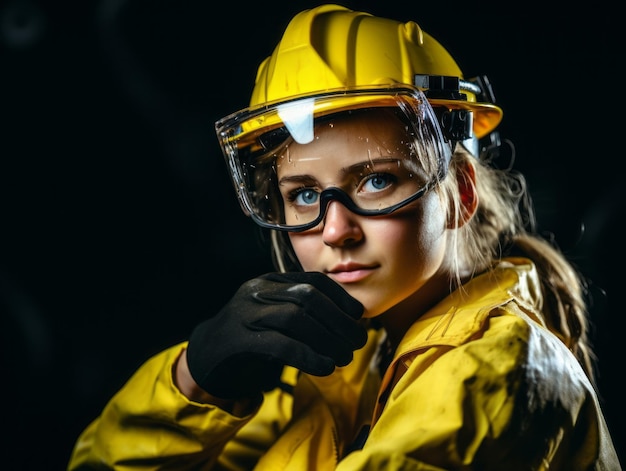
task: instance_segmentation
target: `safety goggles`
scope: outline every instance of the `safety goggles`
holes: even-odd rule
[[[421,197],[446,174],[451,154],[451,143],[444,138],[435,113],[422,92],[413,88],[371,88],[344,90],[303,97],[240,111],[216,122],[216,131],[242,210],[263,228],[296,232],[312,229],[322,222],[330,202],[337,201],[354,213],[363,216],[388,215]]]

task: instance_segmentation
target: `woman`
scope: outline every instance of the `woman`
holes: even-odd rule
[[[502,110],[489,101],[490,91],[486,79],[466,80],[448,52],[414,22],[402,23],[329,4],[296,14],[272,55],[260,65],[250,108],[222,119],[215,125],[242,208],[262,228],[270,233],[277,270],[243,284],[228,303],[197,327],[187,341],[158,354],[144,364],[81,435],[72,454],[69,469],[223,469],[358,470],[362,469],[479,470],[621,470],[594,388],[592,352],[588,343],[582,280],[560,252],[534,233],[522,177],[490,166]]]

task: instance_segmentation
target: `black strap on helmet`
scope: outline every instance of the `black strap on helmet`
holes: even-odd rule
[[[493,131],[481,139],[480,140],[480,156],[485,159],[492,160],[499,156],[500,150],[502,144],[499,132],[497,131]],[[476,95],[478,101],[486,102],[495,104],[496,101],[494,92],[490,82],[486,75],[481,75],[469,79],[469,83],[477,87],[479,91]]]
[[[457,77],[451,76],[429,75],[422,75],[416,74],[414,77],[414,85],[422,91],[428,99],[440,99],[466,101],[466,95],[462,93],[461,82],[465,82],[464,85],[468,84],[473,87],[473,84],[463,81]],[[436,115],[445,138],[450,141],[461,141],[472,137],[472,115],[470,111],[462,109],[446,109],[442,107],[434,107],[433,109]]]
[[[495,96],[491,85],[486,75],[477,76],[468,80],[464,80],[454,76],[427,75],[415,74],[414,79],[414,85],[422,91],[428,99],[441,99],[466,101],[467,97],[462,91],[467,91],[474,94],[478,102],[495,103]],[[445,138],[449,141],[457,142],[475,138],[472,131],[473,123],[472,111],[462,109],[448,109],[444,107],[433,107]],[[493,155],[497,153],[501,143],[498,131],[494,131],[480,140],[479,151],[480,155],[486,154]]]

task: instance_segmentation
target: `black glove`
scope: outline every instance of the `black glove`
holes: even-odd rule
[[[283,273],[270,273],[244,283],[229,302],[214,316],[198,325],[193,331],[189,340],[187,359],[192,378],[208,393],[223,399],[250,398],[277,386],[284,365],[289,365],[307,373],[320,376],[331,374],[336,366],[346,366],[353,359],[353,351],[364,346],[367,340],[367,330],[358,322],[364,308],[338,284],[323,274],[311,272]]]

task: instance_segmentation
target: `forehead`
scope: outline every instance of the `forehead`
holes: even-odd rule
[[[411,133],[409,124],[400,118],[397,113],[391,110],[382,108],[376,109],[360,110],[333,116],[318,120],[315,125],[313,141],[303,144],[291,141],[278,156],[276,164],[279,166],[287,163],[323,161],[328,164],[332,162],[341,162],[345,164],[380,157],[407,157],[412,151],[412,145],[414,138]]]

